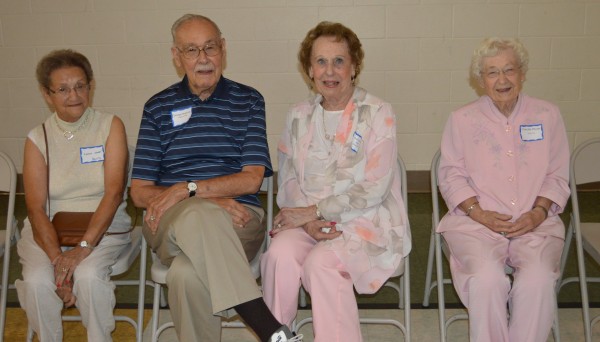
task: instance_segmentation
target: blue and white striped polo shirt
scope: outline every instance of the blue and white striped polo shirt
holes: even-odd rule
[[[266,135],[265,106],[263,96],[255,89],[222,77],[210,97],[204,101],[190,91],[187,76],[182,81],[171,86],[150,98],[145,105],[137,142],[132,178],[153,181],[158,185],[167,186],[189,180],[202,180],[237,173],[246,165],[257,165],[265,167],[265,176],[273,175]],[[261,206],[256,195],[244,195],[236,199],[242,203]]]

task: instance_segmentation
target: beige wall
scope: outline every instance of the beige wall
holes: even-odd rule
[[[178,79],[170,54],[170,27],[173,21],[184,13],[193,12],[209,16],[220,25],[228,44],[227,77],[255,87],[265,96],[267,107],[268,136],[274,163],[276,142],[283,127],[285,113],[289,105],[306,97],[308,90],[299,73],[296,58],[298,44],[308,30],[322,20],[339,21],[351,27],[361,38],[366,54],[364,70],[358,84],[393,104],[397,113],[399,150],[410,170],[426,170],[439,143],[442,128],[450,111],[476,98],[476,92],[468,83],[468,67],[471,51],[486,36],[518,36],[523,40],[531,55],[530,69],[524,89],[528,94],[553,101],[560,106],[567,125],[571,147],[590,137],[600,135],[600,0],[241,0],[0,0],[0,150],[9,153],[21,171],[24,138],[30,129],[41,122],[50,113],[40,95],[34,76],[34,68],[40,57],[52,49],[68,47],[84,53],[91,61],[97,77],[93,105],[100,110],[117,114],[125,121],[131,143],[135,143],[143,105],[150,96]]]

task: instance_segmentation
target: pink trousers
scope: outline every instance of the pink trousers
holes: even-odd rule
[[[525,342],[546,341],[552,326],[556,308],[555,284],[559,274],[559,264],[564,241],[556,237],[532,232],[519,237],[508,239],[487,229],[465,232],[450,231],[442,234],[450,249],[450,264],[454,286],[462,302],[469,311],[470,341],[500,341]],[[514,269],[512,285],[505,271],[505,264],[510,266]]]
[[[362,341],[357,305],[350,276],[332,248],[325,243],[318,243],[301,228],[296,228],[283,231],[277,234],[272,240],[267,252],[262,256],[261,263],[263,296],[266,303],[276,318],[290,327],[297,313],[299,289],[301,284],[310,293],[311,299],[315,342],[331,342],[340,341],[347,342]]]

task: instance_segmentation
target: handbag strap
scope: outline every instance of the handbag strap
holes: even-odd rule
[[[50,216],[50,178],[49,159],[48,140],[45,125],[45,123],[42,123],[42,127],[44,135],[45,147],[46,155],[47,175],[47,208],[48,216]]]

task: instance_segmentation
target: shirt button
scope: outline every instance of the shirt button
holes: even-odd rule
[[[508,157],[512,157],[513,155],[513,151],[512,150],[508,150],[506,153],[506,154]]]
[[[508,133],[512,131],[512,127],[510,126],[506,126],[505,129],[506,132]]]
[[[516,205],[517,201],[516,197],[515,199],[514,197],[512,200],[511,198],[511,203],[513,206]]]
[[[514,176],[509,176],[508,179],[509,182],[513,182],[515,178]]]

